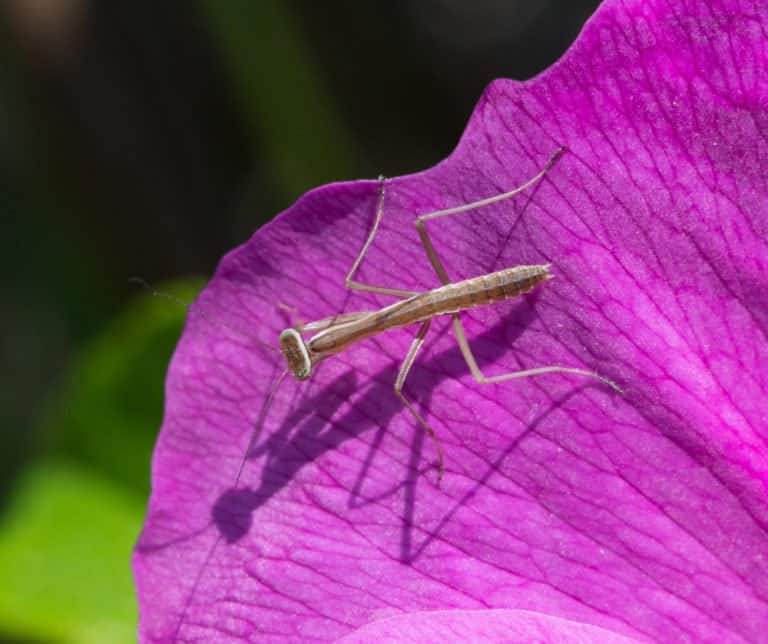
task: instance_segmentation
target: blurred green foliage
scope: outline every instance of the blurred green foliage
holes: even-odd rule
[[[43,434],[51,443],[50,448],[54,453],[66,456],[144,498],[149,494],[149,462],[163,408],[163,382],[171,353],[180,333],[184,310],[179,303],[146,294],[137,288],[137,295],[128,309],[113,319],[102,333],[86,344],[74,361],[70,372],[53,399],[52,405],[43,422]],[[164,291],[190,303],[203,283],[199,282],[175,282],[162,284]]]
[[[0,528],[0,619],[6,632],[29,637],[35,640],[92,644],[134,642],[137,616],[130,574],[126,564],[142,520],[146,500],[139,494],[111,481],[109,477],[95,475],[88,468],[56,459],[46,458],[38,461],[25,472],[5,513]]]
[[[203,0],[201,3],[215,39],[219,44],[231,78],[245,106],[252,140],[264,146],[264,155],[272,161],[265,170],[285,194],[300,194],[313,185],[355,176],[360,167],[353,161],[352,145],[317,66],[298,30],[287,4],[281,0],[227,0]]]
[[[46,439],[38,457],[17,483],[0,522],[0,622],[5,632],[36,639],[74,643],[135,642],[136,606],[128,560],[142,524],[148,495],[151,454],[162,412],[164,375],[186,311],[179,305],[138,291],[129,306],[83,347],[43,415],[41,435]],[[201,283],[164,283],[163,289],[191,300]]]

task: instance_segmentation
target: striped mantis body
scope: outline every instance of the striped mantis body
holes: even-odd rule
[[[414,222],[430,263],[442,283],[437,289],[420,292],[362,283],[353,279],[377,233],[383,214],[386,183],[382,177],[374,224],[361,250],[345,278],[345,286],[350,289],[397,297],[399,301],[378,310],[342,314],[285,329],[279,336],[279,343],[287,368],[274,382],[262,408],[252,436],[237,473],[234,486],[238,484],[247,456],[251,451],[278,387],[289,372],[298,381],[308,379],[317,365],[327,358],[343,351],[355,343],[388,330],[418,324],[419,328],[394,382],[394,392],[413,417],[430,436],[435,447],[439,463],[438,483],[444,474],[444,453],[437,435],[403,393],[404,384],[434,317],[451,315],[454,335],[463,356],[475,380],[481,384],[496,383],[512,379],[556,372],[573,374],[598,379],[621,394],[621,390],[616,384],[597,373],[576,368],[554,365],[516,371],[494,376],[485,376],[480,369],[469,345],[460,315],[462,311],[512,298],[525,293],[552,277],[549,264],[517,266],[456,282],[451,281],[433,245],[425,224],[430,220],[462,213],[515,196],[543,178],[565,149],[560,147],[539,173],[522,185],[508,192],[456,207],[421,215]]]

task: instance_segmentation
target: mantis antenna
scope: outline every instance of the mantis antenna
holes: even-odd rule
[[[243,335],[260,346],[276,353],[282,353],[279,349],[254,337],[248,332],[243,329],[217,319],[212,318],[200,306],[195,306],[193,302],[189,302],[183,299],[169,293],[155,289],[145,279],[138,277],[130,277],[128,283],[137,284],[148,291],[151,296],[164,298],[177,304],[188,310],[193,309],[205,319],[212,324],[224,327]]]

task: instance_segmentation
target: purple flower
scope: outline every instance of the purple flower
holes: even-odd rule
[[[538,185],[509,201],[429,223],[437,248],[455,280],[519,264],[552,263],[555,278],[524,298],[475,310],[462,316],[476,357],[486,374],[551,364],[595,370],[623,386],[624,397],[583,376],[552,374],[494,385],[476,384],[455,345],[448,318],[435,322],[404,389],[440,436],[446,455],[446,476],[438,488],[434,448],[391,390],[415,330],[396,330],[361,343],[322,365],[307,383],[284,382],[235,490],[232,482],[265,395],[282,367],[281,358],[252,339],[272,344],[291,318],[277,303],[296,306],[305,320],[382,306],[392,298],[348,292],[343,281],[373,222],[379,183],[365,180],[315,189],[226,258],[194,308],[168,374],[166,414],[154,457],[153,490],[145,527],[134,556],[143,641],[296,640],[489,639],[563,641],[768,641],[768,181],[768,8],[760,1],[611,0],[604,4],[560,63],[530,82],[497,81],[484,93],[456,151],[435,169],[388,181],[383,229],[362,265],[361,281],[424,290],[438,285],[413,226],[414,215],[465,203],[513,188],[534,175],[561,144],[569,149]]]

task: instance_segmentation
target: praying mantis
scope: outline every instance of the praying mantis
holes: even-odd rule
[[[395,303],[377,310],[341,314],[304,324],[300,320],[279,335],[280,350],[285,360],[286,368],[273,383],[263,405],[248,446],[235,478],[234,487],[238,484],[248,455],[251,451],[278,387],[289,372],[299,382],[310,378],[315,367],[324,360],[343,351],[358,342],[389,330],[416,324],[420,325],[393,384],[394,392],[412,416],[431,438],[438,457],[438,483],[442,480],[445,468],[444,452],[437,435],[425,419],[406,397],[402,390],[434,317],[451,315],[454,335],[464,360],[477,383],[488,384],[553,372],[574,374],[597,379],[618,392],[623,392],[614,382],[594,372],[577,368],[553,365],[515,371],[493,376],[484,376],[471,350],[460,315],[462,311],[506,300],[526,293],[552,277],[550,264],[514,266],[457,282],[451,281],[427,231],[426,222],[443,217],[463,213],[513,197],[541,180],[567,148],[562,147],[554,153],[540,172],[523,184],[507,192],[462,205],[418,216],[414,222],[429,261],[442,284],[439,288],[421,292],[364,283],[353,279],[377,233],[383,216],[386,181],[381,177],[374,223],[366,240],[345,278],[345,286],[349,289],[399,298]]]

